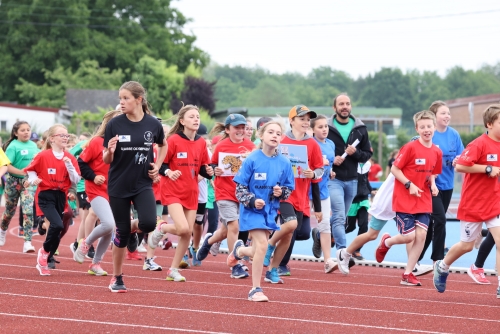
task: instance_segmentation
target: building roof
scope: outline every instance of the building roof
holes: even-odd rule
[[[38,111],[43,111],[57,113],[59,112],[59,109],[53,108],[41,107],[35,106],[21,105],[13,103],[0,102],[0,107],[5,107],[17,109],[31,110]]]
[[[66,92],[66,100],[69,110],[73,112],[81,112],[85,111],[98,112],[98,108],[110,108],[111,111],[118,105],[119,101],[118,94],[118,90],[96,90],[74,89],[68,89]]]
[[[369,117],[384,118],[382,117],[391,118],[400,118],[402,115],[402,108],[386,108],[364,107],[352,107],[352,114],[358,117],[364,118]],[[248,108],[248,116],[252,117],[273,116],[279,115],[283,117],[288,117],[288,114],[292,106],[287,106],[285,107],[260,107]],[[315,107],[309,107],[310,110],[314,110],[318,114],[322,114],[327,116],[331,115],[333,111],[331,106],[319,106]]]
[[[469,102],[472,102],[476,104],[480,104],[499,103],[500,101],[500,93],[495,93],[497,94],[491,94],[476,96],[466,97],[449,100],[445,101],[445,102],[450,108],[452,107],[456,107],[464,105],[468,105]]]

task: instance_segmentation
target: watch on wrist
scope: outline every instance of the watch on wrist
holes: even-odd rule
[[[485,173],[489,176],[490,175],[492,171],[492,167],[491,165],[487,165],[485,169]]]
[[[411,182],[412,181],[407,181],[409,182],[405,183],[405,188],[408,189],[410,188]]]

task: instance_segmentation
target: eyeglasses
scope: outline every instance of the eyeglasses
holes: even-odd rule
[[[67,139],[71,136],[68,134],[57,134],[52,136],[57,136],[64,139]]]

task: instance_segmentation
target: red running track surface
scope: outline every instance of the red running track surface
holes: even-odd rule
[[[68,245],[74,240],[78,226],[78,218],[61,243],[57,259],[61,262],[49,277],[41,277],[35,268],[36,254],[22,254],[23,240],[17,237],[17,218],[13,218],[5,246],[0,248],[0,298],[1,304],[0,317],[1,331],[6,333],[15,332],[33,333],[38,332],[107,332],[111,333],[134,332],[160,333],[164,331],[206,333],[335,333],[348,331],[354,333],[377,332],[439,332],[443,333],[478,332],[500,332],[500,301],[496,297],[496,278],[490,278],[492,285],[482,286],[472,283],[467,275],[453,274],[449,277],[448,290],[443,294],[436,293],[429,275],[421,278],[423,287],[408,287],[399,285],[402,270],[355,266],[347,277],[339,273],[324,274],[322,263],[291,261],[292,277],[284,277],[285,285],[273,285],[262,282],[262,288],[270,299],[270,303],[253,303],[246,299],[251,286],[250,278],[239,280],[230,278],[230,272],[225,262],[227,255],[209,256],[200,267],[192,267],[182,271],[188,282],[180,283],[165,281],[166,271],[175,250],[165,251],[158,249],[156,262],[163,266],[165,270],[160,272],[143,271],[141,261],[125,261],[124,278],[129,293],[115,295],[107,289],[111,277],[97,277],[86,274],[90,260],[81,265],[74,262]],[[111,253],[107,252],[102,265],[105,270],[112,272]],[[38,249],[44,240],[42,236],[34,236],[33,245]]]

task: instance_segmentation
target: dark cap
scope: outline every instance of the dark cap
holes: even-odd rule
[[[39,137],[37,133],[33,132],[32,133],[30,139],[32,141],[38,141],[39,139]]]
[[[200,123],[199,127],[197,131],[197,134],[201,136],[206,135],[208,134],[207,129],[207,127],[203,124]]]
[[[299,117],[304,116],[309,113],[310,114],[310,118],[316,118],[317,116],[316,112],[309,110],[309,108],[303,105],[296,105],[290,110],[289,115],[289,119],[299,116]]]
[[[257,130],[263,125],[268,122],[273,120],[272,118],[268,117],[261,117],[257,122]]]
[[[235,126],[242,125],[246,125],[247,123],[246,119],[243,115],[239,114],[231,114],[226,117],[224,125],[226,126],[229,125]]]

